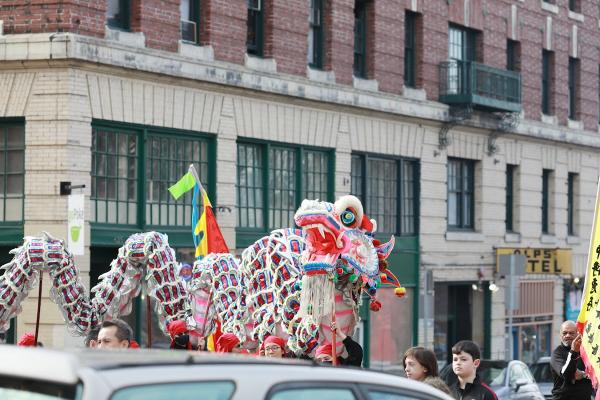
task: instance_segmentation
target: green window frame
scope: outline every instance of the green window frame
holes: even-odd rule
[[[247,14],[247,40],[246,38],[247,53],[260,57],[262,57],[264,52],[264,5],[263,0],[247,0],[248,13]]]
[[[414,236],[418,234],[419,227],[418,223],[419,213],[419,176],[420,172],[418,160],[360,153],[356,153],[352,155],[351,170],[351,193],[361,199],[366,214],[377,221],[378,232],[400,236]]]
[[[200,14],[201,0],[180,0],[180,21],[181,39],[186,42],[200,44],[201,19]]]
[[[24,212],[25,155],[25,123],[20,119],[0,120],[0,240],[0,244],[16,244],[22,241],[23,234]]]
[[[542,219],[541,223],[542,227],[542,234],[549,234],[549,223],[550,203],[549,199],[550,195],[550,181],[552,174],[552,170],[547,169],[543,169],[542,176]]]
[[[506,232],[514,232],[514,217],[513,210],[515,205],[514,202],[514,180],[517,168],[517,166],[508,164],[506,166],[506,191],[505,214],[506,215],[505,226]]]
[[[579,59],[571,57],[569,57],[568,72],[568,115],[569,119],[574,120],[578,120],[578,94],[579,96],[578,89],[580,66]]]
[[[578,179],[578,174],[569,172],[568,175],[568,181],[567,204],[567,217],[568,215],[567,224],[567,231],[569,236],[576,236],[575,217],[575,205],[576,207],[575,198],[575,192]]]
[[[323,53],[324,45],[324,0],[311,0],[311,3],[309,19],[309,36],[308,63],[311,68],[319,69],[323,69],[324,59]]]
[[[367,68],[366,64],[367,52],[367,4],[367,0],[355,0],[354,11],[354,57],[353,68],[354,76],[361,78],[367,78]]]
[[[475,212],[475,198],[474,187],[475,161],[471,160],[452,158],[448,158],[448,184],[447,188],[448,196],[448,220],[447,225],[450,230],[474,230]]]
[[[554,53],[550,51],[544,49],[542,52],[542,113],[546,115],[552,115],[552,104],[551,100],[554,65]]]
[[[416,87],[416,81],[417,59],[416,61],[417,33],[416,29],[418,14],[407,10],[405,13],[405,35],[404,58],[404,84],[408,87]]]
[[[125,30],[130,30],[131,26],[131,5],[130,0],[107,0],[106,19],[106,23],[109,27],[114,28]]]
[[[507,39],[506,56],[507,60],[506,65],[506,69],[510,71],[514,71],[519,72],[520,70],[520,61],[521,55],[520,42],[509,39]]]
[[[202,133],[142,126],[94,121],[92,125],[92,172],[91,207],[92,245],[108,245],[122,244],[130,234],[141,231],[157,230],[169,234],[170,245],[193,247],[191,233],[192,191],[187,193],[177,200],[173,199],[167,189],[187,172],[189,165],[193,163],[214,204],[215,174],[215,138]]]
[[[238,145],[237,188],[238,211],[237,234],[237,247],[244,247],[274,229],[290,227],[294,226],[293,217],[302,200],[307,198],[333,201],[334,193],[334,150],[279,143],[248,140],[240,140]]]

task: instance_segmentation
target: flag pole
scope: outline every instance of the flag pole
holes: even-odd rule
[[[337,354],[337,331],[339,328],[337,327],[336,318],[336,313],[335,300],[336,294],[334,289],[333,296],[333,303],[332,324],[333,324],[335,329],[332,330],[332,363],[333,367],[338,365]]]
[[[43,277],[44,273],[43,270],[40,270],[39,288],[38,293],[37,311],[36,320],[35,335],[34,339],[36,348],[38,345],[39,330],[40,320],[41,306],[42,294],[42,289]]]
[[[193,164],[190,164],[189,168],[189,172],[191,172],[195,179],[201,189],[203,189],[203,187],[200,181],[199,176]]]

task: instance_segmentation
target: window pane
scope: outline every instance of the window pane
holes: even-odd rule
[[[261,147],[257,145],[245,144],[238,144],[238,226],[243,227],[260,228],[264,226],[263,219],[263,161]]]
[[[160,400],[169,398],[172,399],[181,399],[186,398],[193,399],[200,398],[204,400],[226,400],[231,398],[235,389],[234,382],[195,382],[193,383],[178,383],[149,385],[130,387],[118,390],[111,398],[113,400]]]
[[[303,161],[302,165],[303,173],[303,189],[302,198],[311,199],[328,200],[328,154],[323,152],[309,151],[308,150],[303,152]]]
[[[369,399],[372,400],[418,400],[422,397],[417,397],[405,394],[394,393],[379,391],[369,390]]]
[[[378,226],[378,231],[388,233],[398,233],[397,224],[397,162],[393,160],[389,160],[369,158],[368,165],[369,177],[367,181],[369,186],[368,190],[367,213],[370,217],[376,219]]]
[[[418,181],[417,172],[417,163],[406,161],[402,163],[402,198],[401,211],[402,215],[401,222],[401,234],[412,234],[416,233],[416,217],[417,219],[416,206],[417,202],[415,190],[415,186]]]
[[[276,229],[281,227],[294,226],[293,216],[297,208],[296,199],[296,157],[295,150],[275,147],[271,147],[269,154],[270,165],[269,172],[269,229]]]
[[[355,400],[356,398],[351,389],[346,389],[338,388],[340,389],[326,388],[295,388],[293,389],[286,389],[278,391],[271,396],[269,400],[313,400],[317,399],[322,400]]]
[[[356,155],[352,155],[351,176],[351,194],[354,195],[364,202],[363,183],[363,157]]]
[[[15,124],[5,125],[0,125],[0,221],[23,221],[24,181],[25,159],[24,155],[25,145],[25,137],[24,126]]]

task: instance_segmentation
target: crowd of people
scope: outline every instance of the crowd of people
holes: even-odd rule
[[[452,379],[442,380],[439,375],[438,363],[434,352],[423,347],[411,347],[404,354],[402,363],[407,378],[428,384],[460,400],[497,400],[496,393],[480,379],[477,372],[481,359],[480,347],[474,342],[467,339],[455,344],[452,349]],[[553,352],[551,361],[552,373],[554,377],[553,400],[589,400],[594,392],[580,355],[581,338],[573,321],[565,321],[561,326],[561,343]],[[104,321],[102,325],[90,331],[84,341],[85,347],[102,349],[113,348],[140,348],[133,338],[133,330],[124,320],[116,319]],[[236,335],[229,333],[218,333],[213,350],[220,353],[238,353],[264,357],[283,358],[298,358],[292,353],[287,351],[285,339],[277,336],[268,336],[254,351],[244,348]],[[193,339],[184,321],[176,321],[168,325],[168,332],[171,340],[170,349],[208,351],[204,338]],[[363,360],[363,349],[357,342],[337,329],[334,322],[331,327],[339,342],[343,344],[347,357],[337,357],[337,364],[360,367]],[[334,355],[332,344],[323,344],[315,350],[314,360],[321,364],[332,364]],[[18,341],[19,346],[35,346],[36,342],[34,335],[26,332]]]

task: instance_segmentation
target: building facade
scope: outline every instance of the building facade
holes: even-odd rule
[[[408,346],[419,344],[434,348],[440,360],[447,360],[452,343],[472,337],[482,346],[485,357],[505,358],[507,336],[514,337],[513,356],[529,362],[550,353],[566,311],[577,312],[578,279],[583,277],[598,179],[600,43],[600,12],[592,0],[571,2],[504,0],[121,0],[75,1],[9,0],[0,4],[0,146],[3,163],[0,242],[3,258],[27,236],[46,231],[61,239],[67,236],[67,197],[60,194],[60,181],[69,181],[85,194],[85,253],[75,258],[85,282],[94,285],[130,234],[150,230],[166,232],[180,259],[191,263],[190,198],[175,202],[166,191],[194,162],[208,191],[229,247],[239,252],[272,229],[292,225],[294,211],[304,197],[332,200],[349,192],[361,198],[370,217],[377,219],[381,241],[396,235],[396,247],[389,263],[409,293],[404,300],[395,300],[392,289],[381,289],[382,311],[364,314],[359,333],[372,368],[396,368]],[[59,311],[43,291],[41,330],[43,342],[61,347],[79,343],[67,333]],[[498,266],[498,254],[525,253],[527,269],[511,292]],[[32,292],[10,335],[21,334],[35,325],[36,298]],[[139,300],[131,321],[142,341],[144,304]],[[510,336],[507,323],[507,300],[518,293]]]

